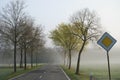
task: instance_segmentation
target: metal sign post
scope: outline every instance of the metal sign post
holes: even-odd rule
[[[106,32],[105,32],[101,38],[97,41],[97,45],[98,44],[107,51],[107,58],[108,66],[109,80],[111,80],[111,76],[110,67],[109,55],[109,51],[117,41],[109,34]]]
[[[107,55],[108,67],[109,79],[110,80],[111,80],[111,74],[110,67],[109,56],[109,52],[107,50]]]

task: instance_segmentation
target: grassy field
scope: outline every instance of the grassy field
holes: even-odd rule
[[[82,66],[80,69],[80,75],[75,75],[75,69],[74,68],[70,70],[69,70],[65,67],[63,67],[64,70],[71,79],[72,80],[90,80],[90,75],[92,75],[93,76],[95,80],[108,80],[108,72],[106,66],[105,68],[100,66],[101,67],[90,67],[86,66],[88,67]],[[111,74],[112,80],[120,80],[120,67],[112,67],[111,70]]]
[[[75,73],[73,69],[69,70],[67,68],[63,67],[64,70],[70,78],[72,80],[89,80],[89,75],[87,75],[82,72],[82,74],[80,75],[75,75]]]
[[[7,76],[11,74],[13,70],[14,69],[10,68],[4,67],[6,68],[0,68],[0,80],[7,80]]]
[[[17,72],[15,73],[13,72],[13,68],[7,67],[1,67],[0,70],[0,80],[7,80],[21,74],[28,72],[32,70],[34,70],[40,67],[40,66],[36,67],[30,68],[26,70],[25,70],[22,68],[17,68]]]

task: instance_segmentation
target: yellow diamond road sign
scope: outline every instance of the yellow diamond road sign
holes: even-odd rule
[[[106,32],[105,32],[101,38],[96,42],[107,51],[109,51],[113,46],[116,42],[116,41],[111,35]]]
[[[103,44],[107,47],[109,47],[112,42],[112,40],[108,37],[106,36],[102,41]]]

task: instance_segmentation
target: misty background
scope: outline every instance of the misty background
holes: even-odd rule
[[[107,60],[106,51],[101,48],[96,47],[92,48],[88,48],[90,47],[87,48],[84,50],[82,55],[81,56],[81,65],[88,67],[96,67],[96,65],[100,67],[100,66],[102,67],[104,67],[102,66],[107,67]],[[52,48],[41,48],[43,49],[39,50],[38,55],[38,63],[43,63],[58,64],[63,64],[64,62],[64,55],[62,50],[56,47]],[[7,65],[5,66],[11,65],[12,67],[13,63],[13,55],[10,54],[13,54],[13,52],[9,50],[6,50],[2,52],[0,49],[0,66]],[[120,57],[119,51],[118,49],[114,50],[116,49],[112,50],[109,52],[110,58],[110,63],[112,67],[119,67],[120,65],[120,60],[119,56]],[[72,66],[75,67],[74,65],[76,65],[77,58],[78,54],[78,52],[76,52],[72,51]],[[18,51],[17,58],[17,63],[18,65],[20,61],[18,60],[20,60],[19,57],[20,59],[19,55],[20,55]],[[31,55],[27,54],[28,55],[27,62],[28,63],[30,63],[30,56]],[[35,61],[36,58],[34,58],[33,62],[35,63],[36,59]]]
[[[38,53],[39,55],[38,62],[41,63],[50,63],[63,64],[63,56],[62,51],[56,49],[56,46],[54,46],[52,41],[48,38],[49,36],[49,32],[57,27],[56,26],[56,25],[62,22],[68,22],[69,17],[75,12],[81,9],[82,8],[87,7],[91,9],[91,10],[95,10],[99,15],[101,19],[101,23],[103,27],[104,31],[106,31],[110,33],[117,41],[117,42],[113,48],[111,49],[109,53],[110,57],[110,63],[113,65],[119,65],[120,63],[120,51],[119,47],[120,43],[120,23],[119,25],[120,17],[120,4],[119,6],[120,1],[118,0],[78,0],[58,0],[60,1],[52,0],[51,1],[45,0],[25,0],[25,1],[27,4],[27,9],[28,13],[34,17],[37,20],[36,23],[40,23],[44,25],[44,32],[46,40],[45,48],[41,49]],[[101,48],[97,48],[99,47],[96,43],[96,45],[89,44],[87,48],[84,51],[81,57],[81,64],[86,65],[91,65],[96,66],[96,64],[99,65],[103,65],[107,64],[106,51]],[[0,53],[0,65],[5,64],[13,64],[13,57],[11,54],[14,52],[12,50],[8,48],[3,51],[1,46]],[[72,63],[73,65],[76,64],[77,57],[78,53],[73,51],[72,54]],[[0,12],[2,9],[2,7],[6,5],[10,0],[0,0]],[[29,57],[26,59],[28,59],[27,61],[29,64]],[[19,57],[19,53],[17,57],[18,59]],[[18,63],[20,62],[18,61],[17,61]],[[39,6],[39,10],[38,8]],[[4,58],[5,57],[7,58]]]

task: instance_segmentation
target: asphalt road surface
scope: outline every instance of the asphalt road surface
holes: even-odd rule
[[[66,75],[62,69],[63,68],[58,67],[60,66],[52,65],[46,65],[42,67],[41,68],[27,73],[17,77],[10,79],[11,80],[70,80],[67,75]]]

